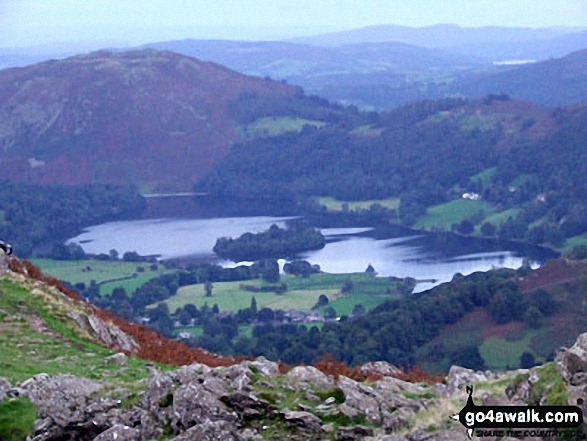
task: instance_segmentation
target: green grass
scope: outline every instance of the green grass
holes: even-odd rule
[[[316,197],[316,202],[326,207],[327,211],[335,211],[339,212],[343,210],[343,205],[347,203],[349,211],[360,210],[367,210],[374,204],[378,204],[385,208],[392,209],[397,209],[399,206],[399,198],[392,198],[380,200],[354,201],[341,201],[331,197]]]
[[[427,210],[427,214],[419,219],[416,223],[416,228],[430,229],[435,228],[439,228],[449,230],[452,225],[460,223],[463,220],[471,217],[482,211],[485,216],[490,216],[496,211],[493,205],[483,201],[476,201],[465,199],[458,199],[447,203],[431,207]]]
[[[133,357],[128,358],[128,367],[123,369],[117,366],[106,364],[102,360],[114,352],[86,339],[71,319],[66,314],[76,308],[64,300],[51,301],[32,294],[26,289],[10,281],[2,280],[0,284],[0,308],[7,313],[0,321],[0,373],[13,383],[22,381],[42,372],[49,374],[67,373],[88,378],[105,380],[109,382],[130,384],[148,375],[148,369],[143,361]],[[39,332],[31,328],[30,323],[32,319],[43,322],[48,332]]]
[[[23,285],[4,279],[0,281],[0,336],[0,374],[14,384],[18,383],[40,373],[46,373],[50,375],[70,374],[100,381],[104,386],[102,393],[111,393],[125,391],[136,397],[147,385],[140,381],[148,377],[149,369],[145,361],[132,356],[128,358],[126,367],[103,363],[105,358],[115,353],[92,341],[89,335],[79,328],[68,314],[73,311],[84,312],[81,307],[65,297],[48,291],[44,295],[34,294]],[[23,440],[31,433],[36,415],[36,408],[26,399],[5,400],[0,405],[0,440]],[[159,369],[167,370],[173,367],[155,363]]]
[[[509,183],[509,186],[517,187],[521,187],[523,185],[530,179],[530,175],[525,174],[521,174]]]
[[[337,313],[337,316],[350,315],[356,305],[361,304],[367,310],[373,309],[386,301],[396,297],[388,295],[356,294],[346,294],[348,295],[342,296],[331,302],[324,308],[333,307]]]
[[[23,441],[34,431],[34,423],[38,416],[38,410],[28,398],[18,398],[16,399],[9,399],[0,403],[0,440],[5,441]]]
[[[570,251],[573,247],[582,245],[586,245],[587,247],[587,233],[584,233],[584,234],[567,238],[562,249],[564,251]]]
[[[470,180],[472,182],[479,182],[484,186],[482,187],[487,187],[491,184],[491,180],[494,175],[495,175],[497,171],[497,167],[493,167],[486,169],[479,173],[471,177]]]
[[[264,117],[258,119],[251,124],[244,126],[239,126],[238,131],[240,137],[244,139],[251,139],[263,137],[270,137],[279,135],[288,132],[301,132],[305,126],[311,126],[321,128],[327,124],[321,121],[298,118],[286,117]]]
[[[103,261],[93,259],[74,261],[67,261],[47,259],[36,259],[32,262],[38,266],[43,272],[59,279],[73,284],[78,283],[85,283],[87,286],[93,280],[100,285],[100,294],[105,295],[109,294],[117,287],[123,287],[129,295],[140,286],[152,279],[162,274],[171,272],[159,264],[157,271],[151,271],[149,268],[151,264],[146,262]],[[137,267],[143,267],[145,272],[138,272]],[[91,270],[87,271],[88,266]]]
[[[216,303],[221,311],[231,310],[235,311],[250,307],[251,297],[255,297],[258,308],[267,307],[286,310],[293,309],[308,311],[316,304],[320,294],[325,294],[336,307],[336,299],[350,298],[339,305],[340,309],[346,311],[357,303],[361,303],[367,308],[375,306],[397,295],[397,282],[384,278],[377,278],[369,274],[362,273],[352,274],[329,274],[323,273],[313,275],[307,278],[299,278],[289,275],[282,276],[279,284],[284,283],[288,286],[288,290],[282,294],[268,293],[264,292],[254,293],[239,289],[241,284],[259,287],[270,285],[260,279],[241,282],[221,282],[213,284],[212,297],[205,297],[205,291],[203,283],[181,287],[176,295],[165,301],[172,312],[190,302],[199,308],[205,304],[211,307]],[[352,292],[345,297],[339,292],[345,280],[350,278],[354,285]],[[388,288],[392,294],[387,294]],[[368,298],[373,295],[373,299]]]
[[[492,337],[485,340],[480,348],[480,352],[487,366],[493,369],[517,368],[520,363],[520,357],[525,351],[532,352],[531,343],[533,338],[545,330],[537,329],[532,329],[526,331],[522,337],[516,340],[509,340],[505,338],[497,337]],[[536,361],[540,363],[540,357],[536,357]]]
[[[504,223],[510,218],[515,219],[522,210],[517,208],[512,208],[492,215],[485,218],[482,223],[476,226],[476,231],[479,232],[481,224],[486,222],[490,222],[495,226],[499,226]]]

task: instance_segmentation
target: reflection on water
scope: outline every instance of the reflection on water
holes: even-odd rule
[[[519,268],[526,257],[533,267],[537,267],[542,259],[523,250],[515,250],[511,244],[505,246],[498,243],[447,235],[433,235],[427,234],[390,238],[383,238],[382,232],[366,228],[333,228],[322,230],[328,242],[324,249],[301,253],[300,257],[320,266],[323,271],[334,273],[363,272],[370,263],[380,276],[410,277],[427,281],[418,285],[415,291],[422,291],[436,284],[450,281],[456,272],[466,275],[478,271],[485,271],[495,268]],[[246,232],[258,232],[266,230],[273,223],[282,226],[288,218],[264,217],[236,217],[232,218],[193,219],[159,219],[113,222],[91,227],[70,241],[79,243],[87,253],[106,253],[115,248],[121,255],[127,251],[135,251],[142,255],[158,255],[165,259],[190,257],[194,259],[217,263],[228,266],[235,266],[231,263],[219,260],[212,251],[217,237],[236,237]]]
[[[120,255],[128,251],[135,251],[141,255],[157,255],[164,259],[194,256],[215,262],[215,255],[212,250],[218,237],[236,237],[246,232],[259,232],[267,230],[274,223],[282,227],[288,218],[262,217],[241,217],[239,218],[191,219],[155,219],[132,221],[111,222],[87,228],[84,232],[68,241],[80,244],[85,252],[94,254],[107,253],[112,249],[116,249]]]
[[[313,264],[319,264],[324,272],[343,273],[364,271],[370,263],[380,276],[411,277],[421,280],[427,280],[416,287],[416,292],[423,291],[435,285],[450,281],[456,272],[467,275],[477,271],[487,271],[494,268],[518,268],[522,265],[524,257],[512,251],[505,251],[468,254],[447,258],[432,250],[426,248],[423,236],[412,236],[392,239],[378,240],[367,237],[348,237],[344,238],[337,236],[338,241],[328,244],[324,249],[303,253],[302,257]],[[535,267],[539,265],[537,261],[531,261],[531,265]]]

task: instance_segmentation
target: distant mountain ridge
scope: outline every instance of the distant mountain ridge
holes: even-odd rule
[[[293,96],[300,92],[292,86],[242,75],[221,66],[170,52],[144,50],[119,53],[97,52],[57,61],[50,61],[23,68],[0,70],[0,160],[6,171],[5,176],[31,182],[71,184],[98,182],[136,185],[145,190],[186,190],[226,154],[230,146],[238,137],[236,129],[238,124],[230,112],[230,104],[243,94],[277,97]]]
[[[522,28],[491,26],[481,27],[463,27],[452,24],[439,24],[425,27],[414,27],[391,25],[379,25],[339,32],[330,33],[292,40],[293,42],[329,47],[363,43],[399,42],[427,48],[445,48],[480,57],[485,59],[489,56],[493,56],[494,49],[499,47],[503,52],[508,45],[515,46],[519,44],[527,49],[529,43],[548,47],[543,49],[541,59],[556,56],[562,56],[570,52],[584,48],[587,43],[585,36],[587,29],[575,28]],[[557,45],[550,42],[557,42]]]

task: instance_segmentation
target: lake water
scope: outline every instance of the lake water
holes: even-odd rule
[[[465,275],[478,271],[485,271],[495,268],[519,268],[525,258],[536,268],[548,256],[547,252],[509,243],[504,244],[450,235],[418,234],[401,237],[390,237],[380,231],[367,228],[327,228],[321,230],[327,238],[327,245],[321,250],[302,253],[300,257],[320,266],[323,271],[335,273],[363,272],[370,263],[380,276],[412,277],[421,280],[435,280],[419,284],[415,291],[422,291],[436,284],[452,280],[453,274],[460,273]],[[99,254],[115,249],[122,255],[125,251],[135,251],[141,255],[157,255],[164,259],[179,258],[218,263],[224,266],[234,266],[233,262],[222,261],[211,251],[218,237],[237,237],[246,232],[259,232],[268,229],[274,223],[282,226],[288,218],[268,217],[234,217],[228,218],[194,219],[153,219],[113,222],[87,228],[82,234],[67,241],[81,244],[85,252]]]

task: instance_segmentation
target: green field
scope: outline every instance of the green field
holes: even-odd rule
[[[320,128],[327,124],[321,121],[287,117],[265,117],[258,119],[251,124],[244,126],[239,126],[238,131],[240,137],[244,139],[251,139],[263,137],[270,137],[279,135],[288,132],[300,132],[307,125]]]
[[[492,177],[494,176],[497,171],[497,167],[492,167],[487,169],[486,169],[479,173],[471,177],[470,180],[472,182],[479,182],[484,186],[482,187],[487,187],[490,185]]]
[[[476,201],[465,199],[458,199],[447,203],[428,208],[427,214],[419,219],[414,227],[418,228],[429,229],[436,228],[449,230],[453,224],[458,224],[463,220],[471,217],[482,211],[485,216],[490,216],[496,211],[493,205],[483,201]]]
[[[34,259],[33,263],[39,267],[43,272],[57,278],[68,282],[72,284],[79,283],[84,283],[88,286],[93,279],[100,287],[100,294],[105,295],[109,294],[117,287],[123,287],[129,295],[141,285],[162,274],[170,271],[159,265],[157,271],[151,271],[149,268],[151,264],[146,262],[103,261],[99,260],[83,260],[69,261],[46,259]],[[140,272],[136,269],[140,267],[144,268],[144,272]]]
[[[531,347],[531,342],[536,336],[545,331],[544,329],[530,329],[525,331],[523,335],[516,339],[511,339],[500,337],[491,337],[483,341],[482,345],[480,346],[479,350],[487,366],[489,366],[493,369],[510,369],[518,367],[520,363],[520,357],[525,352],[532,352]],[[545,361],[536,355],[536,361],[540,363]]]
[[[480,232],[480,228],[482,223],[488,222],[492,223],[494,226],[498,227],[509,219],[510,217],[514,220],[521,211],[521,209],[516,208],[512,208],[492,215],[485,218],[481,224],[476,226],[475,230],[478,234]]]
[[[284,293],[262,292],[253,293],[239,288],[241,284],[259,287],[270,285],[260,279],[235,282],[219,282],[213,284],[212,297],[205,297],[205,291],[203,283],[181,287],[176,295],[165,301],[172,312],[190,302],[199,308],[205,304],[211,307],[216,303],[221,311],[245,309],[249,307],[253,296],[256,300],[258,308],[267,307],[285,310],[294,309],[309,311],[316,303],[321,294],[326,295],[339,314],[350,312],[355,304],[361,303],[367,309],[371,308],[388,299],[395,298],[399,295],[397,291],[398,283],[385,278],[377,278],[369,274],[362,273],[354,274],[330,274],[323,273],[313,275],[307,278],[299,278],[289,275],[282,276],[279,284],[285,283],[289,289]],[[351,279],[353,283],[353,290],[344,296],[340,291],[342,286],[346,279]]]
[[[394,297],[387,294],[353,294],[351,293],[337,298],[337,299],[329,303],[328,307],[333,307],[338,316],[350,315],[356,305],[361,304],[366,310],[373,309],[388,300]]]
[[[347,205],[349,211],[360,210],[367,210],[374,204],[378,204],[387,209],[397,209],[399,206],[399,198],[392,198],[380,200],[354,201],[341,201],[331,197],[319,197],[315,199],[317,203],[324,206],[329,211],[343,211],[343,205]]]
[[[567,238],[562,249],[564,251],[570,251],[573,247],[583,245],[587,246],[587,233],[584,233],[584,234]]]

